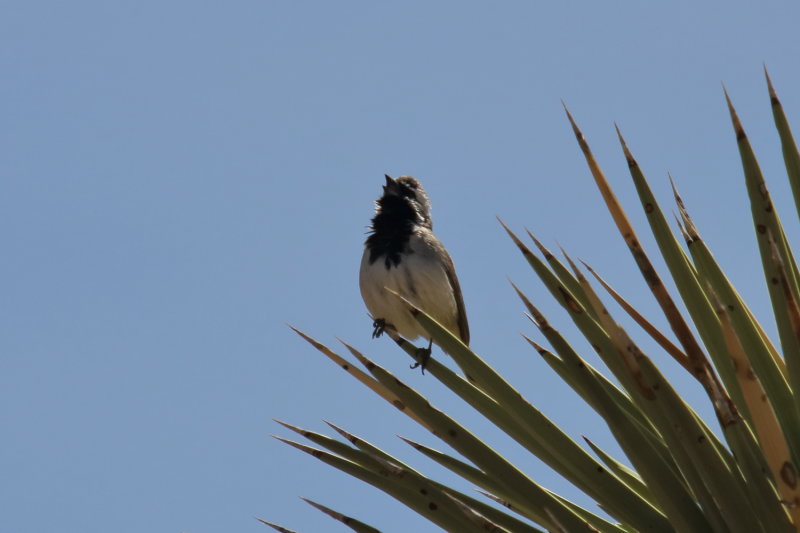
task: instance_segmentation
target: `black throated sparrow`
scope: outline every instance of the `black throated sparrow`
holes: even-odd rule
[[[421,336],[429,340],[428,349],[422,349],[419,357],[423,370],[430,353],[432,339],[422,326],[418,324],[401,302],[384,288],[395,291],[423,310],[467,344],[469,343],[469,329],[462,295],[453,262],[445,248],[432,231],[429,200],[420,183],[414,177],[404,176],[394,179],[386,175],[386,183],[383,187],[383,194],[376,202],[376,211],[365,246],[360,268],[360,290],[364,301],[374,321],[373,338],[380,336],[387,328],[410,340]]]

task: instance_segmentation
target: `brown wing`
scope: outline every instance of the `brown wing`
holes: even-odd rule
[[[468,323],[465,306],[462,293],[458,279],[456,275],[454,264],[446,250],[442,247],[445,259],[444,261],[445,271],[453,291],[457,309],[457,322],[459,330],[459,335],[464,344],[469,345],[470,336]]]

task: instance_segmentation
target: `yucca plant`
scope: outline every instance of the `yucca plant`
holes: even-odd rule
[[[800,273],[745,131],[726,93],[751,207],[753,225],[779,337],[774,343],[718,265],[675,188],[678,238],[654,196],[638,164],[618,130],[622,150],[654,238],[689,316],[684,316],[653,265],[569,111],[567,116],[598,188],[634,260],[669,323],[672,335],[660,331],[586,264],[580,267],[565,254],[563,263],[529,233],[538,255],[501,221],[503,227],[557,303],[562,306],[605,364],[611,376],[589,364],[520,289],[514,287],[549,349],[527,336],[527,341],[605,422],[628,460],[624,462],[587,441],[593,455],[563,432],[460,340],[406,300],[407,309],[470,378],[465,379],[437,360],[429,360],[427,371],[531,453],[553,468],[597,503],[605,514],[587,510],[543,487],[452,418],[429,403],[426,398],[349,345],[344,345],[365,371],[299,330],[295,331],[339,366],[443,441],[458,456],[407,440],[416,450],[477,486],[487,501],[443,485],[369,443],[331,424],[344,441],[285,424],[316,446],[281,440],[387,493],[447,531],[567,532],[787,533],[800,531],[800,491],[796,483],[800,444]],[[694,411],[606,307],[595,287],[601,287],[650,338],[703,386],[721,428],[719,435]],[[788,176],[800,214],[800,157],[781,105],[767,75],[767,84]],[[312,504],[359,532],[377,529],[317,504]],[[414,359],[418,348],[395,336],[396,343]]]

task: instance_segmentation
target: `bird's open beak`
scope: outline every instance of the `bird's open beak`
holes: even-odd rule
[[[399,194],[399,187],[396,181],[387,174],[385,174],[386,184],[383,186],[384,194]]]

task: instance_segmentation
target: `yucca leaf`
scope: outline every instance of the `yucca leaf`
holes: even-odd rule
[[[329,348],[293,326],[289,325],[291,329],[315,348],[348,373],[388,402],[401,410],[405,408],[399,401],[386,387],[370,376],[348,362]],[[406,413],[418,423],[424,426],[424,424],[414,413],[408,412]]]
[[[277,531],[281,533],[297,533],[297,532],[273,523],[267,521],[261,518],[255,517],[255,519],[263,524],[268,526]]]
[[[657,427],[672,429],[663,433],[682,468],[690,468],[697,471],[713,496],[731,532],[736,533],[770,533],[759,520],[750,502],[742,479],[728,468],[726,461],[719,455],[719,451],[708,440],[706,430],[669,383],[646,356],[637,356],[645,380],[655,393],[652,399],[644,398],[644,401],[651,402],[663,419],[663,423]],[[685,465],[679,450],[684,450],[692,465]]]
[[[626,215],[593,155],[585,138],[572,116],[565,106],[567,116],[596,184],[617,227],[648,286],[662,309],[671,328],[689,358],[693,374],[709,390],[714,386],[707,381],[715,379],[713,373],[709,371],[710,364],[662,281],[645,251]]]
[[[612,508],[611,514],[619,519],[639,525],[643,531],[660,530],[665,527],[671,530],[661,514],[617,479],[546,417],[529,403],[490,367],[474,354],[453,334],[407,301],[403,300],[413,312],[414,316],[440,346],[455,359],[461,361],[460,365],[475,376],[477,384],[498,404],[494,408],[482,413],[495,422],[498,416],[491,411],[500,411],[511,415],[519,425],[526,429],[530,439],[535,439],[539,448],[544,448],[548,453],[539,457],[546,461],[549,456],[556,462],[550,464],[568,479],[592,497]],[[517,441],[527,447],[526,442],[515,435],[512,427],[506,426]],[[436,370],[430,369],[432,373],[441,379]],[[624,507],[618,504],[625,500]]]
[[[612,373],[628,391],[637,386],[624,364],[619,357],[615,356],[608,335],[591,315],[580,304],[553,273],[502,221],[498,219],[502,226],[554,298],[570,315],[572,319]]]
[[[717,371],[728,392],[737,404],[741,405],[742,397],[730,362],[725,356],[725,345],[720,333],[716,316],[700,285],[695,268],[671,231],[661,208],[652,192],[640,166],[629,148],[618,127],[617,134],[634,184],[652,233],[684,303],[707,349]],[[684,365],[690,373],[694,374],[691,369]]]
[[[602,502],[607,502],[616,517],[639,525],[646,531],[653,527],[667,527],[662,515],[617,479],[546,417],[529,403],[478,357],[470,353],[469,349],[455,336],[423,312],[404,300],[414,312],[413,316],[426,328],[438,345],[454,358],[461,361],[461,366],[480,379],[476,380],[496,403],[482,408],[473,400],[463,397],[521,444],[530,450],[591,496]],[[459,382],[452,383],[446,374],[429,366],[429,371],[458,394]],[[527,435],[520,436],[515,425],[523,427]],[[501,418],[509,415],[514,418],[514,425]],[[626,501],[624,506],[615,505],[615,502]],[[544,456],[536,450],[546,450]],[[467,383],[461,380],[461,389]],[[536,445],[531,445],[530,440],[535,440]]]
[[[685,206],[680,202],[678,208],[687,228],[689,248],[699,274],[711,290],[710,296],[725,309],[743,349],[748,367],[752,367],[777,415],[784,434],[788,440],[791,449],[799,449],[800,441],[800,425],[792,392],[784,376],[767,346],[767,341],[753,322],[736,290],[724,274],[691,220]],[[752,416],[760,401],[753,396],[757,391],[751,390],[748,395],[743,395],[743,404],[737,404],[740,408],[745,404]],[[729,339],[726,343],[727,358],[734,362],[730,354]],[[750,384],[740,383],[743,376],[738,376],[739,390]],[[756,424],[751,415],[752,425]],[[724,331],[720,330],[725,341]]]
[[[277,423],[286,428],[300,435],[314,443],[325,448],[334,453],[344,458],[376,472],[383,468],[386,461],[391,461],[392,457],[377,457],[373,458],[370,454],[347,445],[335,439],[322,434],[301,428],[277,419],[272,419]],[[404,467],[406,466],[398,463],[398,467]]]
[[[611,332],[611,340],[620,355],[626,358],[630,370],[639,374],[638,382],[646,384],[648,389],[652,394],[646,394],[639,398],[638,404],[646,409],[650,416],[662,414],[658,409],[650,409],[650,402],[658,400],[659,385],[647,382],[647,378],[640,365],[643,363],[652,364],[647,356],[643,354],[621,326],[617,324],[595,295],[589,299],[597,307],[602,326],[606,331]],[[656,416],[652,421],[666,441],[686,480],[705,509],[709,510],[706,528],[715,523],[719,515],[715,509],[717,501],[689,463],[697,458],[692,456],[693,450],[687,449],[684,455],[680,449],[672,449],[680,441],[679,430],[670,416],[665,419]],[[673,522],[683,531],[687,527],[680,522],[686,519],[686,507],[696,511],[696,507],[689,507],[685,501],[678,506],[682,492],[675,490],[675,483],[664,486],[663,476],[649,481],[645,470],[626,452],[652,489],[658,501],[673,512],[668,514]],[[704,423],[688,406],[684,406],[687,414],[691,417],[713,447],[718,457],[725,462],[729,458],[724,449]],[[722,403],[727,399],[720,389],[708,392],[711,397],[716,399],[715,404]],[[714,386],[717,382],[710,378],[707,382]],[[636,445],[634,453],[642,450]],[[646,455],[641,459],[647,461],[650,456]],[[656,379],[663,379],[660,374],[656,374]],[[682,489],[683,485],[676,485]],[[621,443],[622,439],[616,438]]]
[[[493,492],[496,488],[493,478],[476,468],[449,455],[400,436],[402,440],[435,462],[487,491]],[[457,493],[459,498],[467,501],[469,505],[506,529],[516,532],[541,533],[539,529],[515,518],[477,500],[470,499],[461,493]],[[505,506],[511,510],[516,512],[515,508],[509,504]],[[444,486],[442,490],[450,490]]]
[[[778,247],[770,233],[768,236],[772,251],[771,257],[772,263],[772,271],[777,272],[779,284],[782,291],[783,301],[793,335],[788,335],[783,346],[783,351],[787,364],[787,368],[791,386],[794,392],[794,399],[798,414],[800,415],[800,306],[791,285],[790,274],[787,270],[786,265],[781,258]],[[798,422],[800,422],[800,416],[798,416]]]
[[[654,501],[653,496],[637,471],[628,467],[616,459],[606,452],[587,437],[583,436],[584,440],[587,444],[606,466],[625,482],[633,488],[636,492],[652,502]]]
[[[730,353],[736,363],[737,373],[741,383],[743,392],[753,414],[754,426],[760,445],[759,451],[765,460],[784,502],[800,502],[800,496],[796,482],[796,469],[786,440],[778,422],[771,404],[769,403],[758,379],[751,370],[737,333],[724,306],[720,302],[717,308]],[[787,509],[796,523],[800,523],[800,505],[788,505]]]
[[[623,332],[614,342],[602,332],[616,329],[607,324],[597,325],[571,296],[555,277],[519,240],[514,240],[542,280],[572,317],[574,321],[601,354],[638,354],[625,359],[631,374],[625,379],[624,375],[619,378],[641,407],[645,407],[647,412],[665,438],[680,467],[696,494],[702,494],[707,481],[704,476],[695,475],[700,463],[705,470],[712,470],[718,473],[728,472],[727,481],[739,484],[721,493],[711,491],[712,497],[700,499],[708,505],[715,504],[719,498],[723,517],[730,513],[744,493],[740,478],[730,477],[728,466],[733,460],[722,447],[711,441],[712,433],[686,405],[671,403],[664,407],[663,402],[655,402],[654,408],[650,406],[658,397],[650,384],[638,367],[639,361],[645,361],[652,366],[648,358],[643,356]],[[702,438],[705,445],[701,447],[685,446],[683,429],[673,423],[675,413],[671,412],[678,406],[685,411],[681,414]],[[712,397],[720,410],[726,405],[722,391],[718,390]],[[666,382],[653,366],[658,386],[663,387]],[[506,228],[513,240],[515,235]],[[718,489],[725,484],[708,488]],[[754,521],[751,517],[746,523]]]
[[[755,511],[769,533],[790,533],[796,530],[790,516],[784,508],[776,488],[772,483],[766,467],[764,458],[752,433],[743,420],[739,420],[723,428],[726,434],[726,440],[731,444],[731,448],[736,457],[741,472],[745,480],[744,486],[747,491],[748,499],[752,502]]]
[[[765,276],[776,320],[789,375],[795,390],[800,382],[800,354],[796,348],[796,340],[789,315],[785,294],[778,281],[780,278],[773,261],[771,239],[775,242],[780,259],[787,272],[787,282],[795,300],[800,301],[799,273],[793,256],[754,153],[738,116],[726,91],[725,95],[736,137],[745,177],[745,181],[751,207],[751,212]],[[770,387],[764,382],[765,387]]]
[[[698,475],[695,464],[697,458],[691,458],[689,454],[693,452],[680,446],[676,428],[669,417],[643,399],[652,400],[656,399],[655,392],[636,369],[637,361],[627,361],[623,365],[621,355],[628,353],[628,346],[617,347],[608,336],[603,328],[597,324],[561,284],[555,276],[505,225],[504,227],[545,285],[564,308],[604,361],[613,372],[615,365],[619,372],[616,376],[641,407],[645,408],[661,433],[667,437],[667,443],[689,484],[700,501],[708,505],[715,505],[715,499],[707,490],[702,476]],[[726,465],[733,459],[728,455],[722,456],[724,449],[718,445],[711,432],[694,413],[690,412],[694,423],[703,429],[704,442],[709,442],[714,454],[708,460],[712,458],[723,461]],[[707,515],[715,515],[717,511],[709,511]],[[630,372],[626,365],[631,364]]]
[[[359,450],[353,449],[340,442],[323,435],[296,427],[281,421],[276,421],[285,427],[300,434],[315,443],[323,446],[334,453],[359,465],[377,474],[387,475],[387,470],[399,471],[403,473],[398,478],[398,484],[407,484],[409,479],[425,477],[401,461],[376,447],[332,424],[328,424],[353,444],[358,446]],[[509,525],[514,527],[510,531],[530,531],[534,533],[540,531],[530,526],[526,529],[521,529],[525,524],[514,518],[488,506],[466,495],[427,478],[424,478],[424,483],[429,483],[443,493],[449,493],[462,502],[466,502],[468,506],[475,507],[480,514],[488,516],[491,521],[500,524],[505,530]],[[418,486],[412,486],[412,490],[417,490]],[[424,484],[418,480],[418,485]]]
[[[583,400],[599,414],[601,409],[595,400],[594,395],[588,392],[585,380],[591,380],[597,383],[616,404],[625,412],[627,416],[649,432],[652,439],[660,442],[648,420],[644,416],[638,408],[624,392],[620,390],[600,372],[575,353],[576,360],[568,362],[563,358],[543,348],[523,333],[523,337],[550,366],[555,369],[559,376],[577,392]],[[557,352],[568,348],[550,339],[557,335],[561,335],[555,330],[544,328],[545,336]],[[585,371],[588,377],[581,376]]]
[[[599,532],[620,533],[625,533],[626,531],[623,526],[623,524],[612,524],[604,520],[598,516],[587,511],[587,510],[571,501],[555,493],[551,493],[555,498],[582,518],[588,523],[595,527]]]
[[[462,512],[455,507],[450,499],[419,476],[411,476],[401,469],[385,469],[379,474],[350,461],[333,454],[286,439],[275,437],[277,439],[295,448],[305,452],[319,460],[371,485],[385,492],[427,518],[444,529],[451,531],[482,531],[480,527],[465,518]]]
[[[766,68],[764,70],[768,88],[774,121],[781,140],[782,150],[785,165],[795,201],[798,213],[800,216],[800,153],[796,144],[790,127],[782,106],[774,88]]]
[[[414,470],[405,463],[399,461],[397,458],[390,455],[379,448],[364,440],[346,431],[340,427],[328,421],[323,420],[327,425],[333,429],[354,446],[360,450],[370,455],[378,457],[388,461],[394,462],[403,468],[410,470]]]
[[[348,526],[349,528],[358,533],[381,533],[379,530],[371,526],[352,517],[345,515],[323,505],[306,498],[300,498],[310,505],[338,521]]]
[[[452,501],[467,519],[480,528],[481,531],[487,531],[501,533],[514,533],[495,523],[473,508],[465,504],[449,492],[444,492],[443,494]]]
[[[526,421],[527,428],[522,426],[512,414],[513,410],[504,408],[484,393],[457,375],[453,371],[431,358],[428,363],[426,370],[524,447],[589,494],[598,493],[603,500],[617,493],[636,510],[638,497],[622,485],[610,484],[602,474],[602,467],[589,456],[570,439],[554,426],[551,421],[537,411],[529,412]],[[554,446],[563,450],[560,459],[552,456],[548,450]],[[412,355],[417,349],[409,343],[405,343],[404,348]],[[582,465],[582,472],[575,473],[574,465]],[[645,519],[634,520],[645,524],[646,516],[652,511],[645,511]],[[565,461],[573,466],[569,469],[563,465]],[[596,488],[591,488],[593,483],[600,483]],[[355,349],[346,345],[351,350]]]
[[[649,421],[626,393],[622,391],[602,374],[576,353],[557,329],[552,326],[544,315],[512,281],[512,286],[522,301],[529,313],[528,317],[532,322],[543,334],[558,353],[565,352],[564,358],[557,357],[546,350],[539,351],[536,344],[524,334],[523,336],[537,351],[565,380],[569,384],[597,411],[598,407],[592,403],[592,398],[584,389],[583,383],[584,379],[581,375],[584,371],[605,390],[606,394],[630,417],[653,434],[653,438],[657,439],[653,433],[653,428]]]
[[[419,394],[378,365],[372,364],[369,369],[373,376],[392,390],[396,394],[433,429],[434,434],[489,475],[498,480],[498,485],[503,492],[501,495],[514,503],[520,510],[526,516],[549,528],[554,528],[556,524],[548,517],[546,509],[555,514],[559,520],[575,528],[585,527],[585,522],[565,507],[555,503],[545,490],[449,416],[434,407]]]
[[[621,477],[637,494],[662,509],[679,531],[702,531],[709,526],[699,512],[692,497],[686,488],[663,442],[652,434],[649,430],[631,418],[612,401],[579,363],[575,368],[576,379],[582,379],[582,384],[590,393],[592,402],[607,423],[616,440],[648,485],[654,488],[642,494],[637,490],[638,484],[627,483],[627,477]],[[528,338],[532,346],[541,353],[547,351]],[[561,346],[563,350],[570,352],[571,348]],[[612,472],[617,473],[617,469],[611,468]],[[656,494],[655,499],[650,493]]]
[[[588,302],[587,297],[578,279],[572,275],[566,267],[545,247],[541,243],[530,231],[526,229],[527,234],[533,241],[549,265],[551,269],[561,282],[574,297],[579,301],[581,305],[593,315],[595,319],[597,318]]]
[[[644,331],[648,333],[653,340],[663,349],[672,356],[674,360],[689,371],[688,367],[689,363],[688,356],[684,353],[650,322],[643,316],[615,290],[587,263],[582,261],[585,267],[609,294]]]

